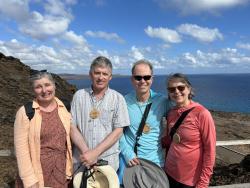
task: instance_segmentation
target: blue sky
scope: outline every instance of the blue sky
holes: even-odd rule
[[[74,73],[79,74],[88,72],[91,61],[99,55],[107,56],[113,63],[115,74],[130,74],[130,70],[133,63],[140,59],[147,59],[153,64],[156,74],[167,74],[177,72],[189,74],[222,73],[250,73],[250,0],[125,0],[48,0],[0,0],[0,51],[6,55],[16,57],[26,64],[37,70],[46,69],[51,72],[60,73]]]

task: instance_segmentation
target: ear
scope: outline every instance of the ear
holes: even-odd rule
[[[133,83],[134,79],[132,74],[130,78],[132,85]]]

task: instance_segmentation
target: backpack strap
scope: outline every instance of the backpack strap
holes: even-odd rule
[[[30,101],[28,102],[24,105],[26,114],[29,120],[31,120],[34,116],[35,110],[36,109],[32,108],[33,103],[34,102]],[[69,101],[65,99],[61,99],[61,100],[68,111],[69,112],[70,112],[70,108],[71,106],[69,102],[67,102]]]
[[[70,104],[69,100],[62,98],[64,99],[59,99],[62,101],[68,112],[70,112],[71,108],[71,104]]]
[[[33,109],[32,107],[33,103],[34,102],[30,101],[28,102],[24,105],[24,106],[26,114],[29,120],[31,120],[33,118],[35,111],[34,107]]]

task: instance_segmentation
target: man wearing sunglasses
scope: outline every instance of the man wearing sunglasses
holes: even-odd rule
[[[153,82],[153,67],[151,63],[145,60],[139,60],[134,64],[132,68],[132,72],[131,81],[133,85],[135,90],[126,95],[125,98],[127,105],[129,113],[130,121],[130,126],[125,128],[123,135],[120,140],[120,148],[121,152],[120,157],[120,163],[119,176],[121,181],[123,174],[123,164],[126,166],[134,166],[140,164],[138,158],[143,158],[152,161],[162,168],[164,165],[164,158],[160,142],[161,136],[162,131],[163,133],[163,127],[162,122],[169,108],[169,104],[167,98],[164,96],[151,90],[151,86]],[[136,137],[138,129],[144,117],[145,121],[143,125],[142,135],[139,138],[137,148],[137,155],[134,149],[136,142]],[[152,104],[148,113],[147,117],[144,116],[145,109],[151,102]]]

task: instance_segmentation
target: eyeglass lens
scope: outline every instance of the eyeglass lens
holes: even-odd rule
[[[146,81],[150,80],[152,76],[151,75],[139,76],[141,75],[136,75],[134,76],[133,76],[135,80],[140,81],[143,79]]]
[[[180,85],[182,86],[172,87],[168,87],[168,91],[171,93],[173,93],[177,90],[176,89],[180,91],[181,92],[185,90],[186,86],[184,85]]]

